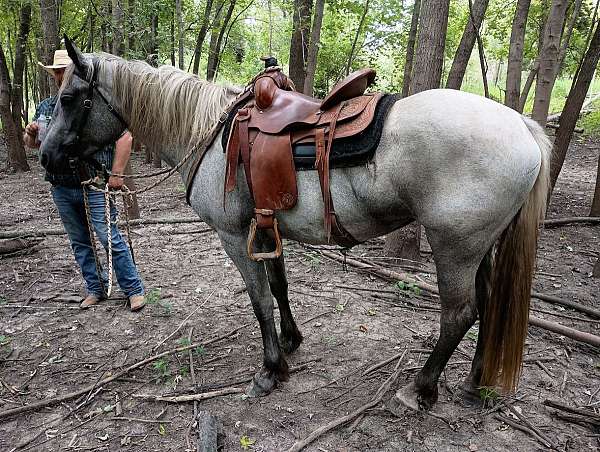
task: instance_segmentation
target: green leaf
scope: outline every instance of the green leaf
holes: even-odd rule
[[[345,308],[343,304],[337,304],[335,308],[338,312],[343,312]]]
[[[240,444],[242,449],[247,450],[254,444],[255,444],[255,440],[248,437],[249,436],[243,435],[240,439]]]
[[[159,424],[158,428],[158,432],[161,436],[165,436],[167,433],[165,426],[163,424]]]

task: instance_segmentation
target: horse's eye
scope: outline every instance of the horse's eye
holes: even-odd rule
[[[70,95],[62,95],[61,98],[61,102],[65,104],[67,104],[73,101],[74,100],[74,96]]]

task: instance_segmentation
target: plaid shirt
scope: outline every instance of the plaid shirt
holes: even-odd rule
[[[78,175],[72,174],[61,174],[51,173],[47,171],[44,179],[54,185],[58,185],[68,187],[80,187],[80,180]],[[52,117],[57,100],[56,96],[53,96],[41,101],[36,110],[33,120],[34,122],[41,116]],[[97,162],[104,166],[111,171],[114,154],[114,144],[110,144],[103,149],[95,153],[93,157]],[[84,163],[87,169],[89,174],[95,174],[96,172],[95,168],[87,163]]]

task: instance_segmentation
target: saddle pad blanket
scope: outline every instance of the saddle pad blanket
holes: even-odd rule
[[[373,121],[359,134],[349,137],[336,139],[333,143],[330,155],[330,168],[358,166],[371,160],[380,141],[384,122],[391,108],[400,97],[399,95],[386,94],[379,101],[375,110]],[[314,144],[295,144],[293,148],[294,163],[296,170],[315,170],[316,150]],[[245,102],[236,106],[230,113],[223,127],[222,142],[223,149],[227,149],[227,142],[233,122],[238,110],[244,106]]]

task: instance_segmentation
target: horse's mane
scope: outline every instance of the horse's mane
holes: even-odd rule
[[[171,66],[163,66],[155,68],[142,61],[129,61],[107,54],[92,54],[96,66],[90,70],[97,70],[100,84],[104,81],[112,85],[112,96],[128,120],[130,130],[145,144],[154,148],[162,149],[175,147],[185,149],[196,144],[206,138],[232,99],[239,92],[239,88],[211,83]]]

